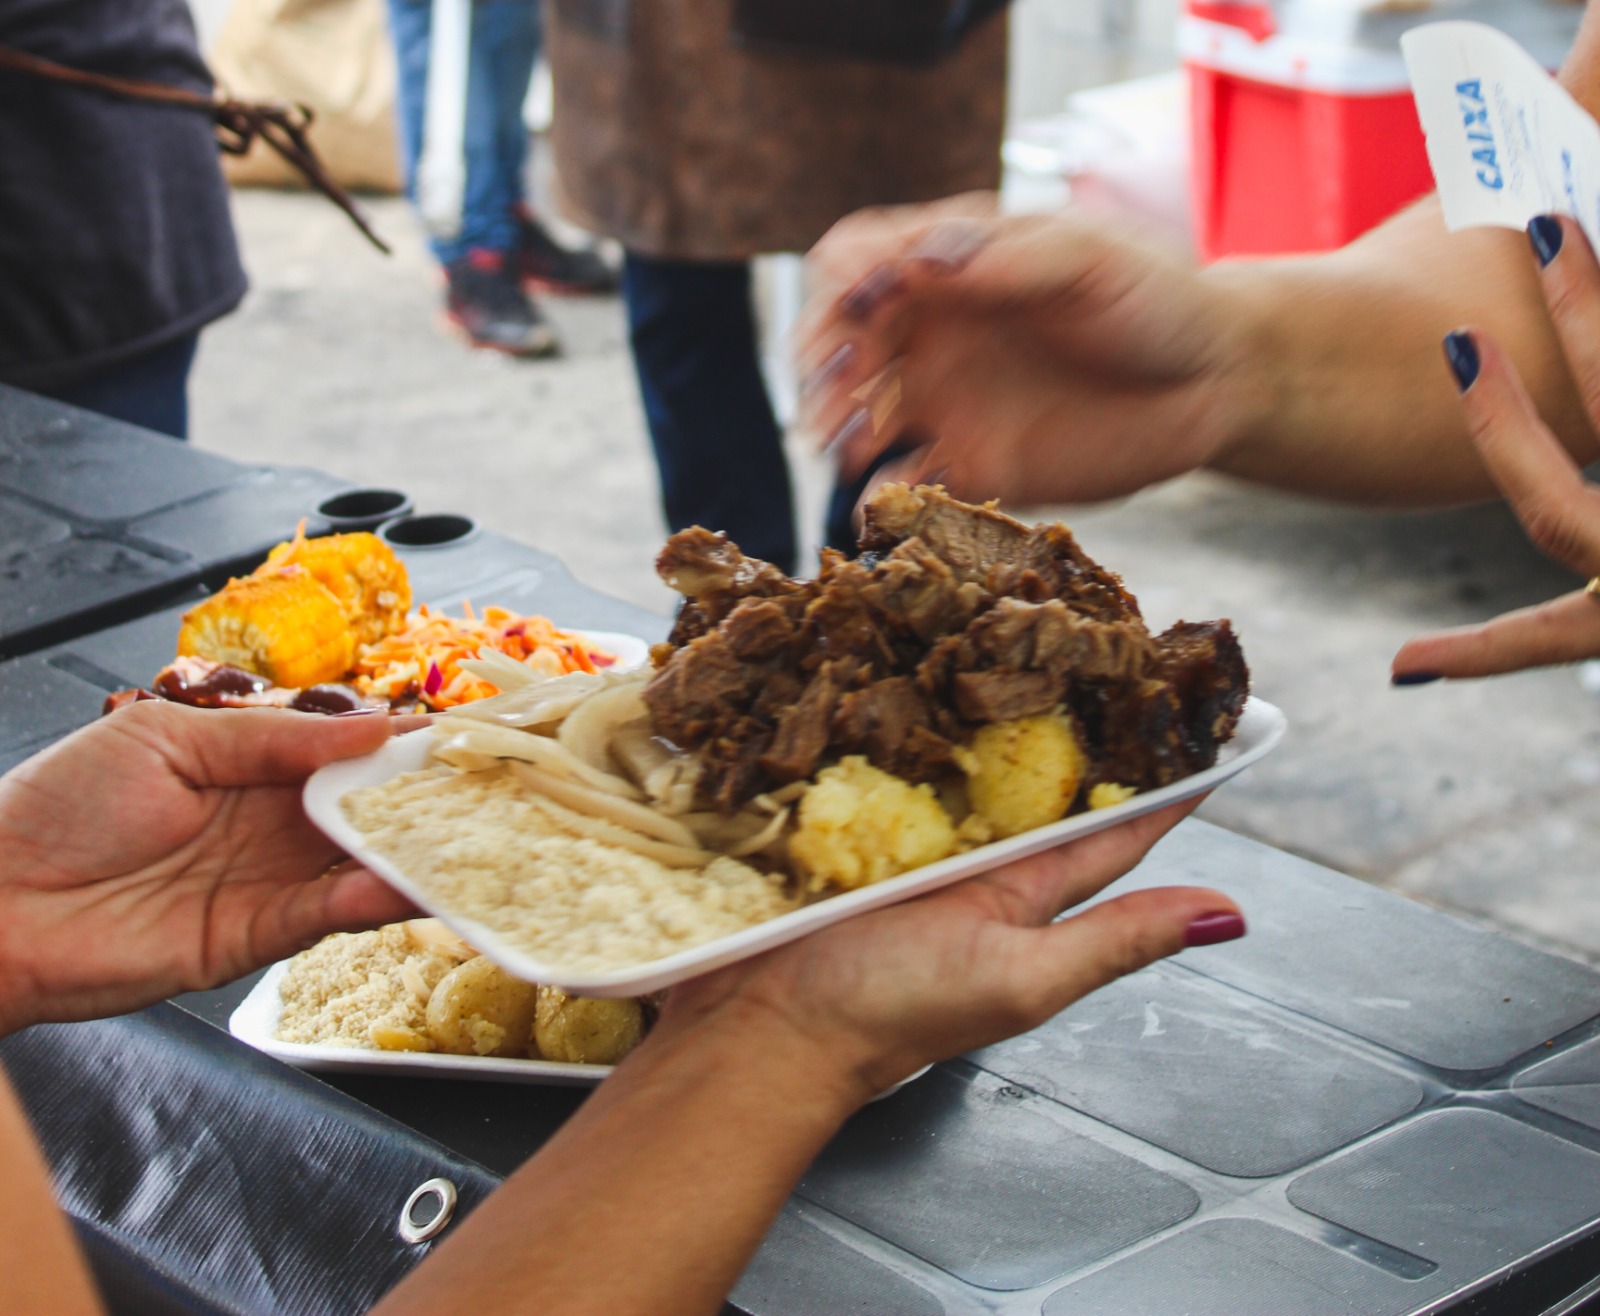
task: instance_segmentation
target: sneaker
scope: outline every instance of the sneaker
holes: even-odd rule
[[[616,292],[620,282],[618,272],[593,248],[570,249],[560,245],[546,227],[529,211],[520,207],[517,212],[519,243],[516,255],[520,275],[524,282],[541,290],[559,294],[600,294]]]
[[[474,249],[446,267],[447,286],[445,315],[448,322],[464,333],[472,345],[522,357],[550,356],[559,351],[559,342],[553,328],[523,290],[507,254],[485,249]]]

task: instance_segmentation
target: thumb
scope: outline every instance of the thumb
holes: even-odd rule
[[[1018,986],[1025,999],[1034,1000],[1040,1021],[1117,979],[1185,949],[1238,938],[1246,933],[1244,918],[1233,901],[1215,891],[1202,888],[1176,887],[1137,891],[1097,904],[1084,912],[1037,930],[1018,930],[1017,935],[1028,939],[1026,952],[1015,959],[1026,980]]]
[[[352,716],[329,716],[276,709],[190,709],[177,705],[164,705],[183,716],[166,720],[162,746],[179,774],[197,788],[297,784],[328,762],[372,752],[385,743],[390,734],[390,718],[384,709]]]

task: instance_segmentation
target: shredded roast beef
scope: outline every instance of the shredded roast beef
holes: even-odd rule
[[[667,653],[714,629],[745,600],[790,597],[805,592],[805,583],[789,578],[771,564],[745,556],[725,535],[694,527],[672,535],[657,558],[657,572],[666,583],[685,597],[666,645],[656,647]],[[658,666],[664,658],[655,655]]]
[[[936,488],[886,485],[866,504],[861,559],[826,552],[816,580],[791,580],[769,564],[745,557],[726,537],[697,528],[672,535],[658,560],[658,572],[686,598],[671,636],[654,654],[657,670],[644,692],[656,733],[701,755],[703,802],[730,811],[760,792],[810,777],[830,758],[853,752],[910,781],[932,781],[953,771],[958,748],[983,724],[1065,708],[1075,719],[1091,764],[1088,780],[1149,790],[1210,765],[1234,729],[1248,693],[1249,673],[1229,622],[1181,623],[1153,637],[1120,579],[1091,559],[1061,524],[1030,528],[988,506],[965,505]]]

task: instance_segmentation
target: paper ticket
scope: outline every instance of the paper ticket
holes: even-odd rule
[[[1574,216],[1600,250],[1600,126],[1518,42],[1491,27],[1471,22],[1443,22],[1412,29],[1401,40],[1446,224],[1451,231],[1476,226],[1524,227],[1537,214],[1559,212]]]

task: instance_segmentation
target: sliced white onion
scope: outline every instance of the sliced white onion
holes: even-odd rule
[[[652,839],[628,828],[560,805],[535,788],[530,791],[530,800],[559,825],[572,833],[638,853],[670,867],[701,868],[717,857],[714,853],[696,848],[683,847]],[[514,763],[511,769],[515,774],[522,765]]]
[[[443,745],[435,748],[434,755],[450,761],[447,755],[465,752],[532,763],[557,776],[579,780],[604,792],[626,799],[642,799],[641,791],[622,778],[596,770],[576,757],[556,740],[503,726],[453,723],[442,717],[432,725],[435,734],[447,738]]]
[[[558,740],[573,754],[597,770],[611,772],[615,766],[610,747],[613,735],[622,725],[649,717],[643,698],[645,675],[641,673],[628,680],[591,694],[570,711],[559,727]]]
[[[577,672],[555,677],[545,678],[535,673],[535,683],[485,699],[461,704],[448,711],[446,718],[458,718],[516,728],[540,726],[561,721],[586,697],[607,687],[605,676]]]
[[[775,812],[785,805],[796,802],[805,792],[810,783],[804,780],[792,782],[777,790],[754,796],[750,803],[769,813]]]
[[[789,820],[791,809],[783,808],[759,832],[745,840],[727,847],[725,853],[735,858],[752,855],[767,848],[781,836]]]
[[[502,760],[492,755],[465,748],[454,742],[434,747],[433,757],[438,760],[464,772],[476,772],[485,771],[499,766]]]
[[[548,678],[508,654],[486,646],[472,659],[461,660],[457,666],[474,676],[493,684],[503,693],[518,691],[532,685],[542,684]]]
[[[652,733],[648,719],[640,719],[615,728],[610,744],[610,753],[627,775],[650,794],[650,782],[653,775],[674,762],[676,756],[666,743]]]
[[[543,771],[532,765],[518,762],[512,764],[512,772],[522,780],[565,807],[606,820],[665,842],[691,849],[702,848],[695,833],[678,821],[662,816],[648,807]]]

